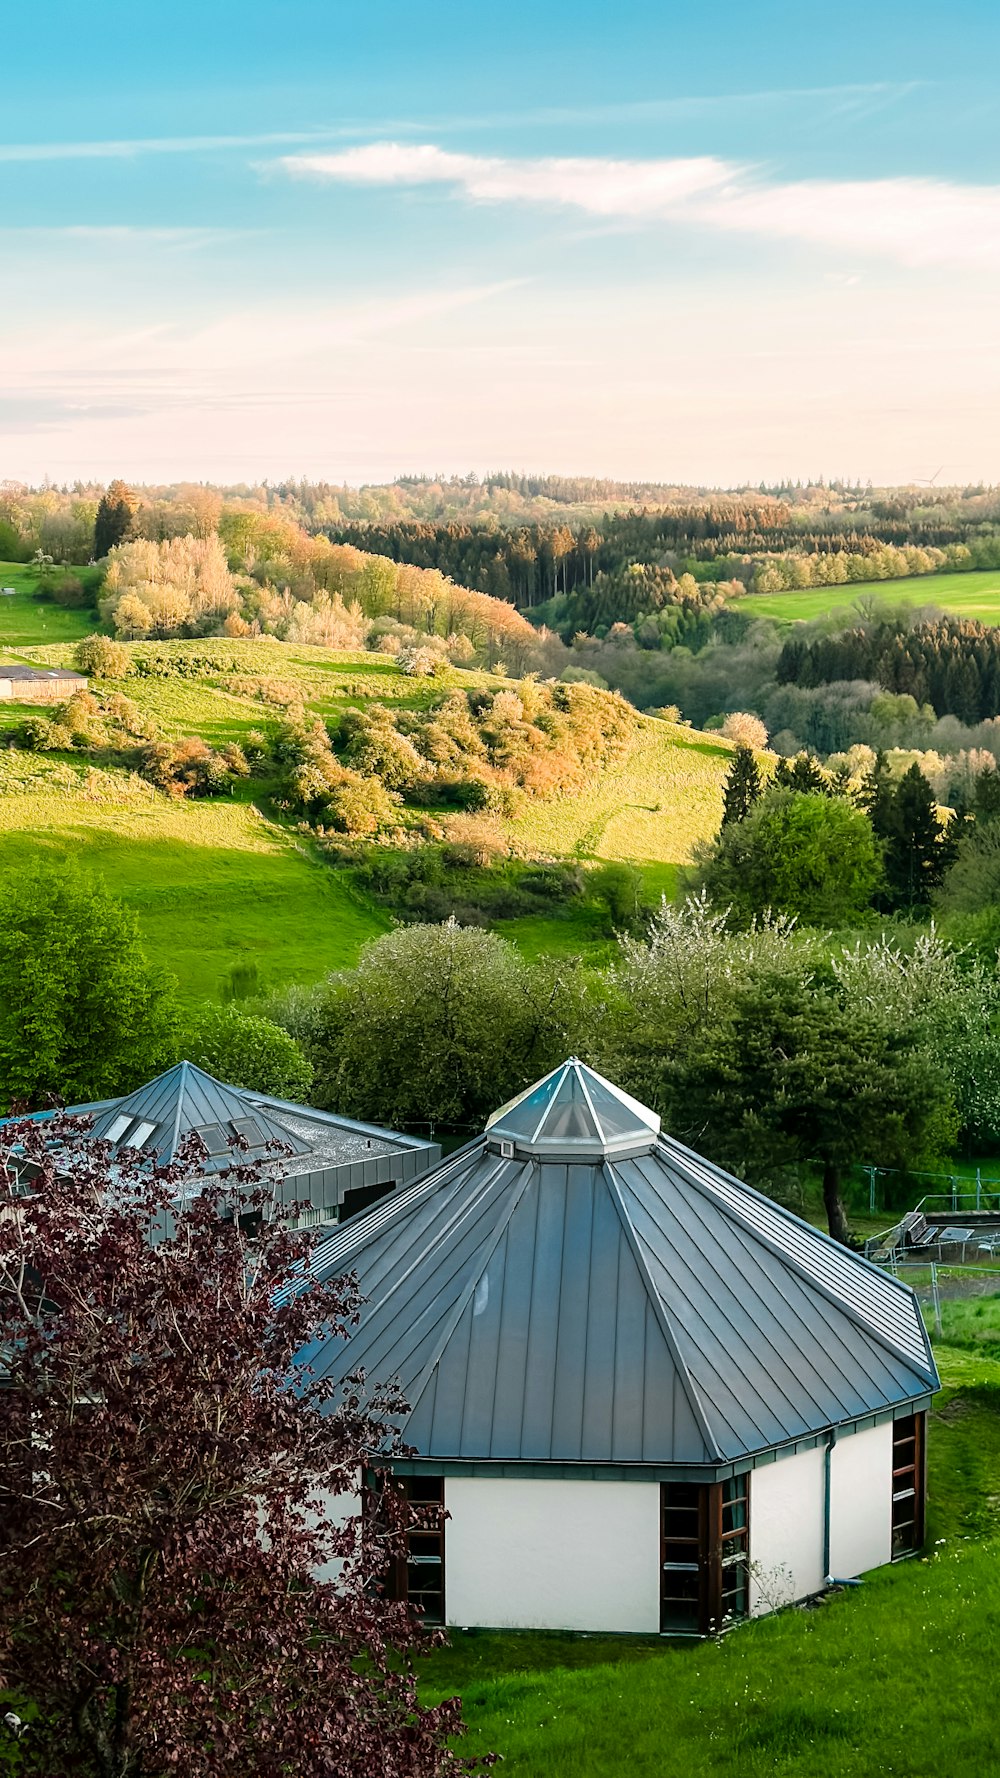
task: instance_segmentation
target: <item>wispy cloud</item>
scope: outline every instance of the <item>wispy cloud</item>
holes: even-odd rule
[[[0,163],[45,162],[124,159],[151,154],[180,154],[296,145],[327,141],[339,136],[357,134],[356,130],[328,127],[304,131],[259,133],[243,135],[193,135],[170,137],[109,139],[104,140],[0,144]]]
[[[522,203],[565,208],[608,219],[689,224],[704,228],[802,242],[834,250],[888,257],[908,266],[994,266],[1000,263],[1000,186],[962,185],[920,176],[862,180],[771,180],[753,167],[711,156],[665,159],[550,158],[512,159],[453,153],[433,145],[380,142],[327,154],[283,156],[277,164],[292,177],[358,186],[407,187],[441,185],[475,203]]]

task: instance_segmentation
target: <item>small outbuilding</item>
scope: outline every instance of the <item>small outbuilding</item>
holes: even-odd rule
[[[925,1419],[938,1379],[922,1317],[910,1289],[661,1132],[656,1115],[573,1058],[495,1114],[482,1136],[321,1242],[312,1263],[320,1277],[354,1272],[366,1299],[356,1331],[306,1350],[302,1361],[336,1379],[362,1369],[372,1384],[398,1380],[410,1408],[401,1432],[416,1455],[392,1463],[416,1506],[409,1555],[395,1583],[433,1620],[453,1625],[698,1635],[821,1591],[831,1579],[850,1578],[919,1549],[923,1540]]]
[[[7,701],[41,703],[62,702],[78,691],[86,689],[88,682],[86,677],[68,669],[37,669],[26,665],[0,662],[0,700]]]

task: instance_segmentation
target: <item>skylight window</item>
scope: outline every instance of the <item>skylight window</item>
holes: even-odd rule
[[[113,1144],[119,1142],[134,1120],[131,1114],[118,1114],[108,1131],[106,1139]]]
[[[261,1131],[254,1119],[248,1117],[231,1120],[231,1127],[237,1136],[241,1137],[253,1147],[261,1145],[263,1138]]]
[[[158,1126],[153,1122],[140,1121],[132,1132],[124,1146],[131,1148],[142,1148]]]
[[[199,1136],[210,1156],[218,1156],[227,1154],[230,1146],[223,1128],[218,1123],[198,1127],[195,1133]]]

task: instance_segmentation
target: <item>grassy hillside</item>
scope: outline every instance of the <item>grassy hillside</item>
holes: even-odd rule
[[[38,570],[24,564],[0,563],[0,587],[15,587],[15,596],[0,596],[0,647],[17,647],[23,644],[73,642],[94,631],[94,615],[86,611],[65,609],[48,602],[34,600],[33,595],[38,582]]]
[[[97,873],[136,911],[150,955],[174,971],[187,998],[214,997],[233,962],[251,957],[266,985],[312,979],[353,962],[364,939],[386,928],[389,915],[353,890],[347,873],[320,862],[312,840],[281,819],[268,800],[272,785],[255,779],[240,786],[235,797],[193,802],[172,800],[133,775],[69,755],[2,752],[0,756],[0,869],[44,853],[73,857]],[[506,826],[513,842],[528,854],[578,860],[631,859],[642,867],[649,892],[670,892],[694,841],[717,828],[728,750],[725,743],[646,717],[622,756],[581,794],[531,803]],[[260,640],[162,645],[182,659],[202,658],[203,670],[197,677],[130,677],[122,688],[170,740],[197,734],[216,747],[273,726],[282,716],[281,697],[325,717],[369,701],[415,709],[437,696],[443,681],[407,677],[390,657]],[[503,927],[530,956],[544,950],[602,952],[609,944],[590,911],[513,919]],[[65,640],[17,647],[22,660],[62,665],[71,659],[72,644]],[[451,668],[444,684],[500,686],[489,674]],[[0,703],[0,738],[29,714],[31,706]],[[262,702],[252,689],[261,681],[280,702]],[[234,672],[248,682],[245,694],[230,689]],[[25,617],[35,620],[47,607],[29,604]]]
[[[835,612],[844,612],[846,622],[852,619],[856,600],[873,597],[885,602],[919,607],[933,605],[960,616],[974,618],[989,624],[1000,623],[1000,570],[977,571],[939,574],[824,588],[814,588],[770,594],[751,595],[739,601],[741,609],[786,623],[823,617]]]
[[[352,964],[362,943],[388,925],[382,913],[352,896],[342,873],[333,873],[312,856],[306,844],[289,835],[249,803],[173,801],[135,779],[89,771],[80,775],[75,787],[60,775],[47,787],[0,795],[0,870],[44,858],[69,859],[98,876],[136,913],[150,959],[175,974],[184,999],[214,998],[232,965],[252,958],[265,985],[314,980],[327,971]]]
[[[928,1555],[870,1575],[862,1588],[833,1597],[813,1611],[790,1610],[739,1629],[723,1640],[688,1647],[651,1638],[574,1637],[552,1634],[461,1633],[422,1664],[426,1700],[461,1693],[474,1747],[500,1751],[509,1778],[687,1778],[763,1778],[872,1778],[876,1774],[976,1778],[1000,1765],[1000,1743],[990,1689],[970,1680],[976,1651],[992,1646],[996,1632],[995,1572],[1000,1549],[1000,1364],[942,1348],[937,1351],[945,1389],[931,1416]]]

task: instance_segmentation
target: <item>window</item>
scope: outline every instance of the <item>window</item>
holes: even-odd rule
[[[131,1148],[141,1148],[158,1126],[154,1122],[140,1121],[129,1137],[124,1146]]]
[[[437,1476],[412,1476],[397,1479],[409,1507],[409,1527],[406,1534],[406,1556],[391,1565],[385,1581],[387,1596],[406,1601],[419,1610],[427,1623],[443,1624],[445,1607],[445,1525],[444,1478]],[[380,1494],[384,1481],[392,1481],[375,1473],[369,1474],[364,1497],[364,1510],[380,1518]]]
[[[132,1114],[118,1114],[108,1131],[106,1139],[113,1144],[120,1140],[133,1121]]]
[[[892,1491],[892,1558],[907,1555],[921,1548],[924,1540],[924,1441],[925,1415],[919,1414],[896,1420],[893,1424]]]
[[[661,1633],[708,1635],[728,1622],[749,1614],[749,1475],[741,1475],[719,1484],[667,1483],[661,1488]]]
[[[221,1126],[217,1123],[198,1127],[195,1132],[205,1147],[209,1156],[214,1157],[228,1154],[230,1150],[229,1140]]]
[[[260,1128],[253,1118],[248,1117],[231,1120],[231,1127],[237,1136],[248,1142],[251,1147],[261,1146],[263,1138]]]

